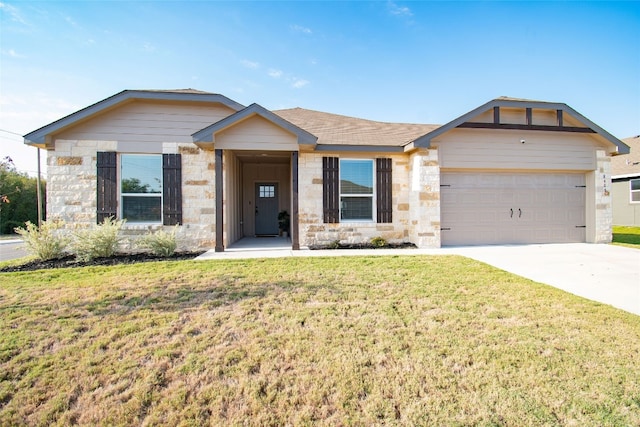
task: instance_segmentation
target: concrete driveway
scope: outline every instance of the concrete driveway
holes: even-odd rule
[[[575,244],[556,244],[509,246],[490,246],[445,248],[441,250],[472,258],[486,263],[506,271],[543,283],[547,284],[585,298],[608,304],[632,313],[640,315],[640,250],[612,245],[577,243]]]

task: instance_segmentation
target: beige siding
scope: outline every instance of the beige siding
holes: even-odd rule
[[[526,109],[522,108],[500,108],[500,123],[505,124],[527,124],[526,119]],[[532,124],[537,125],[554,126],[558,126],[557,117],[557,111],[544,109],[532,109]],[[468,120],[471,122],[490,123],[494,123],[494,117],[493,108],[486,111]],[[586,126],[573,117],[563,113],[563,126],[570,126],[583,127]]]
[[[224,178],[224,192],[223,196],[224,202],[224,218],[226,238],[224,242],[225,247],[226,247],[243,237],[242,234],[242,223],[241,219],[242,205],[242,195],[240,192],[242,188],[242,167],[240,162],[233,152],[225,151],[223,160]]]
[[[636,226],[640,226],[640,202],[631,203],[630,198],[630,180],[626,180],[612,183],[612,189],[611,193],[612,197],[613,223],[615,225]]]
[[[152,102],[146,101],[135,101],[119,107],[56,135],[56,139],[97,140],[131,142],[141,143],[150,142],[169,142],[191,143],[192,139],[191,135],[233,113],[235,111],[220,105],[184,104]]]
[[[229,128],[216,133],[215,138],[215,147],[221,149],[258,150],[298,151],[297,138],[292,134],[286,131],[261,117],[256,115],[245,120]]]
[[[596,165],[596,150],[599,146],[592,137],[580,134],[553,132],[519,131],[503,130],[497,131],[485,130],[455,129],[435,139],[431,144],[439,148],[440,155],[440,167],[445,168],[523,170],[594,170]]]

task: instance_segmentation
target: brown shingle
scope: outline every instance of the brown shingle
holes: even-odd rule
[[[383,146],[403,146],[413,141],[417,138],[441,126],[439,125],[396,123],[380,122],[328,113],[298,108],[278,110],[273,112],[284,119],[318,137],[318,144],[329,145],[360,145]]]
[[[621,140],[630,147],[630,154],[615,156],[612,159],[612,176],[635,174],[640,175],[640,135],[632,137]]]

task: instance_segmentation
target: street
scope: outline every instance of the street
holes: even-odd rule
[[[0,241],[0,261],[5,261],[20,258],[26,256],[27,254],[24,243],[18,240],[11,240],[9,241]]]

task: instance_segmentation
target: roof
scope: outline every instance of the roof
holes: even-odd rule
[[[121,103],[136,99],[177,101],[188,102],[199,102],[220,103],[236,111],[244,108],[244,106],[222,95],[201,91],[194,89],[179,89],[175,90],[125,90],[105,99],[80,110],[23,136],[26,144],[45,144],[47,136],[73,125],[90,117],[108,110]]]
[[[439,127],[439,125],[380,122],[300,108],[272,111],[287,121],[305,130],[318,137],[317,144],[322,145],[397,147],[402,147],[419,137]]]
[[[562,103],[539,101],[514,98],[505,97],[501,97],[490,101],[438,128],[419,138],[415,143],[415,147],[430,147],[432,139],[463,124],[473,118],[495,107],[514,108],[549,109],[565,112],[578,120],[598,135],[615,146],[618,154],[627,154],[629,151],[629,147],[617,138],[600,127],[566,104]],[[548,130],[559,130],[552,127]]]
[[[621,140],[630,147],[630,153],[613,157],[611,161],[611,173],[613,178],[620,178],[640,176],[640,135],[627,138]]]
[[[269,121],[274,124],[283,128],[297,136],[299,144],[304,144],[315,145],[317,138],[306,130],[294,124],[266,109],[258,104],[255,103],[197,132],[192,135],[194,142],[202,142],[213,141],[213,134],[228,127],[232,126],[252,116],[257,115]]]

